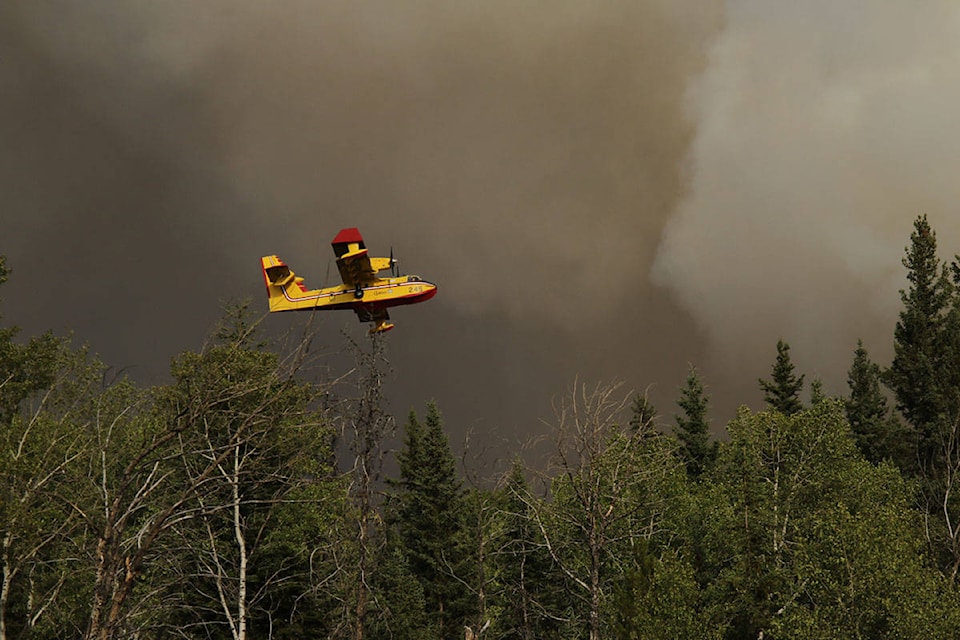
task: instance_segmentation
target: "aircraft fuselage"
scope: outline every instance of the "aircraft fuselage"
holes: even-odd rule
[[[419,279],[416,275],[391,278],[382,278],[366,286],[350,287],[343,285],[313,290],[291,291],[292,287],[283,290],[283,299],[276,302],[276,310],[349,309],[358,309],[373,310],[418,303],[428,300],[437,294],[437,286],[433,283]]]

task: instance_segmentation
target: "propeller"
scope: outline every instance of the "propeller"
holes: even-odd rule
[[[393,277],[399,277],[399,261],[394,258],[393,248],[391,245],[390,254],[390,266]]]

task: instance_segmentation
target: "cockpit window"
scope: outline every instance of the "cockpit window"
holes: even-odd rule
[[[416,282],[420,281],[420,278],[417,276],[409,276],[408,278],[408,282]]]
[[[266,273],[270,283],[275,284],[279,283],[290,275],[290,271],[289,267],[285,265],[275,266],[266,269]]]

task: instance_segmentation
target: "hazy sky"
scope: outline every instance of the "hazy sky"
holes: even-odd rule
[[[916,3],[761,0],[465,2],[227,1],[141,3],[13,0],[0,6],[0,248],[15,272],[2,293],[4,318],[31,332],[72,330],[111,363],[147,382],[164,381],[169,359],[182,349],[199,347],[225,300],[248,296],[266,310],[258,258],[277,252],[314,286],[333,283],[331,239],[340,227],[358,226],[375,254],[395,248],[404,270],[438,282],[441,293],[427,304],[397,309],[389,341],[391,407],[400,415],[434,397],[439,403],[455,441],[470,427],[497,439],[542,432],[552,396],[563,392],[577,374],[591,380],[619,378],[637,390],[648,386],[660,410],[669,416],[689,362],[701,368],[722,423],[737,402],[759,404],[756,379],[769,373],[779,336],[791,343],[798,367],[840,394],[858,336],[881,362],[887,356],[903,280],[900,258],[916,214],[928,213],[947,257],[960,246],[959,181],[960,7],[948,0]],[[350,313],[319,317],[332,350],[367,330]],[[272,330],[301,325],[306,317],[288,314],[266,319]]]

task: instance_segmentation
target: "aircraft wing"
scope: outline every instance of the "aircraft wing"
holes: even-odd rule
[[[337,264],[343,283],[348,286],[367,285],[377,280],[376,274],[379,269],[373,264],[365,246],[361,235],[356,228],[347,228],[341,230],[333,240],[332,244],[334,252],[337,257]]]

